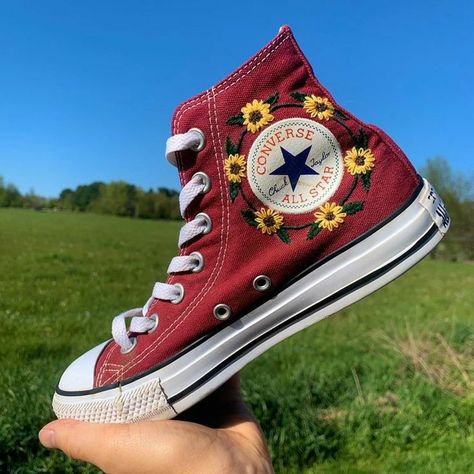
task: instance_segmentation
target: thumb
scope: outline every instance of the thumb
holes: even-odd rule
[[[39,433],[39,439],[45,448],[55,448],[61,450],[68,456],[74,459],[88,462],[93,464],[105,471],[120,472],[119,466],[123,447],[130,443],[129,429],[130,425],[89,423],[72,420],[56,420],[45,426]]]

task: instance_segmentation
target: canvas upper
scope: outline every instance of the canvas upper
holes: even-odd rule
[[[185,297],[178,305],[156,299],[149,309],[149,314],[159,314],[159,327],[151,334],[139,334],[134,351],[122,355],[119,345],[112,341],[105,346],[95,366],[94,386],[98,387],[118,382],[164,363],[196,341],[228,324],[238,324],[239,317],[276,293],[301,272],[369,231],[400,208],[415,191],[421,180],[397,145],[380,129],[362,122],[338,104],[332,96],[317,80],[288,27],[283,27],[272,41],[242,66],[216,85],[180,105],[175,112],[172,124],[172,134],[186,133],[190,128],[200,128],[206,137],[205,148],[197,153],[190,151],[178,153],[177,160],[180,180],[183,187],[197,171],[206,172],[211,182],[211,189],[197,198],[187,209],[186,219],[190,220],[199,212],[206,212],[212,220],[212,231],[187,243],[180,251],[183,256],[197,250],[204,256],[203,271],[170,275],[168,283],[182,283]],[[233,315],[223,322],[213,315],[217,304],[228,304]],[[264,292],[254,288],[254,279],[260,275],[268,276],[272,287]]]

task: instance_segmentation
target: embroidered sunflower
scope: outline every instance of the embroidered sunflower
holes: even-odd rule
[[[277,211],[270,209],[261,208],[260,210],[255,212],[255,221],[258,223],[257,228],[261,230],[262,234],[266,234],[270,235],[275,233],[279,230],[283,223],[283,216]]]
[[[343,206],[338,205],[334,202],[330,203],[328,202],[321,206],[320,205],[320,210],[314,213],[315,218],[315,222],[323,229],[327,229],[330,231],[337,227],[344,222],[344,218],[348,215],[343,211]]]
[[[352,149],[347,151],[344,160],[345,165],[349,173],[352,175],[366,174],[369,170],[370,172],[374,166],[375,158],[370,149],[360,148],[353,147]]]
[[[247,130],[252,133],[255,133],[263,127],[272,121],[274,117],[270,113],[270,104],[266,103],[261,100],[254,99],[251,103],[247,103],[241,110],[244,120],[243,124],[247,126]]]
[[[245,156],[237,154],[231,154],[225,161],[225,165],[224,167],[227,178],[231,183],[241,182],[241,179],[245,177],[246,165]]]
[[[327,120],[334,115],[334,107],[332,103],[325,97],[311,95],[305,97],[303,107],[306,112],[309,113],[312,118],[316,117],[320,120]]]

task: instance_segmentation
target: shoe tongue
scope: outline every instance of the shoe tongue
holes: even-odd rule
[[[233,148],[237,149],[238,142],[228,143],[229,127],[247,129],[242,123],[243,119],[242,108],[257,101],[266,104],[277,103],[283,107],[285,102],[296,102],[290,95],[293,91],[302,90],[315,81],[311,68],[299,48],[289,27],[285,25],[281,27],[276,37],[248,61],[220,82],[206,91],[182,103],[175,111],[172,123],[172,135],[186,132],[192,128],[200,128],[206,137],[206,147],[197,156],[191,152],[182,152],[177,154],[178,167],[182,185],[186,184],[193,174],[210,160],[222,160],[222,156],[232,154]],[[238,148],[239,154],[246,155],[254,139],[258,136],[261,129],[253,131],[249,130],[248,136]],[[293,109],[288,105],[283,112],[285,116],[300,116],[301,109]],[[257,122],[262,113],[257,111],[250,118]]]

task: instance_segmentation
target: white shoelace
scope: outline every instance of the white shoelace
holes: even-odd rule
[[[158,322],[158,317],[147,317],[148,308],[155,299],[177,302],[182,298],[184,289],[181,285],[156,282],[150,298],[142,308],[131,309],[120,314],[113,319],[112,326],[112,337],[121,348],[122,352],[126,353],[133,349],[137,339],[129,338],[129,332],[138,334],[149,332],[155,329]],[[200,131],[192,129],[184,134],[174,135],[167,140],[166,157],[172,164],[176,166],[175,152],[191,149],[196,150],[202,145],[203,137]],[[179,196],[180,212],[183,217],[188,206],[200,193],[204,192],[208,184],[202,174],[197,173],[182,189]],[[181,229],[178,243],[179,247],[199,235],[208,231],[209,222],[205,215],[198,214],[194,219],[186,223]],[[196,270],[202,263],[194,254],[186,256],[176,256],[170,262],[167,272],[172,273],[186,272]],[[127,318],[131,318],[129,327],[127,330],[126,322]]]

